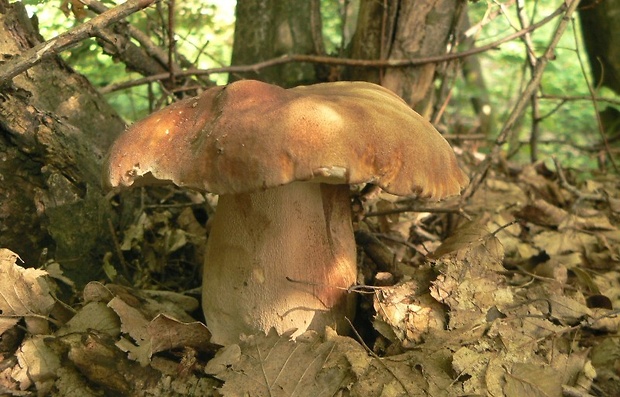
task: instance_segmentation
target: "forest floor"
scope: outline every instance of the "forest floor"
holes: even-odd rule
[[[620,205],[620,179],[601,173],[565,170],[543,164],[520,166],[505,163],[493,168],[463,197],[436,204],[421,204],[380,194],[363,200],[354,219],[358,240],[360,271],[368,287],[360,288],[359,308],[352,336],[340,336],[329,330],[321,336],[309,331],[293,341],[285,334],[252,335],[233,345],[222,347],[208,344],[208,329],[200,322],[198,269],[206,239],[210,199],[176,189],[161,189],[146,197],[139,213],[130,215],[115,247],[101,264],[106,276],[79,289],[62,273],[59,264],[51,261],[42,269],[26,268],[10,250],[0,250],[0,355],[0,395],[15,396],[186,396],[190,395],[265,396],[452,396],[475,395],[506,396],[620,396]]]

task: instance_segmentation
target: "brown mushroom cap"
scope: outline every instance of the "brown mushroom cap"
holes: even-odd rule
[[[403,196],[414,195],[436,199],[458,194],[468,182],[468,178],[459,167],[451,147],[429,122],[409,108],[403,100],[384,87],[364,82],[346,82],[326,83],[287,89],[256,81],[245,80],[207,90],[202,95],[175,103],[134,124],[113,145],[107,161],[105,182],[113,186],[130,185],[137,179],[150,173],[158,179],[219,194],[232,194],[255,191],[287,184],[294,181],[310,181],[351,184],[373,182],[389,193]]]

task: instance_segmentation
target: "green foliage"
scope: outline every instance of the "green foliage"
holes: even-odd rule
[[[575,147],[588,146],[600,140],[593,104],[587,100],[572,100],[568,97],[586,97],[590,96],[586,81],[590,76],[586,66],[586,76],[580,67],[578,54],[587,62],[577,22],[565,34],[555,52],[555,59],[547,65],[539,93],[557,97],[553,99],[540,98],[540,144],[538,148],[541,158],[554,154],[576,166],[592,165],[594,161],[581,151],[576,151]],[[187,0],[175,2],[174,24],[175,60],[186,67],[190,65],[204,69],[229,65],[234,31],[234,0]],[[479,56],[495,116],[494,132],[498,132],[530,77],[530,71],[526,58],[526,48],[522,41],[517,39]],[[97,87],[103,88],[113,84],[140,78],[138,74],[128,71],[123,64],[104,54],[96,41],[92,38],[61,54],[76,70],[85,75]],[[359,2],[354,0],[320,0],[324,43],[328,54],[340,55],[353,34]],[[128,122],[141,118],[157,107],[166,104],[166,93],[159,84],[154,83],[107,94],[109,101]],[[444,116],[449,132],[471,130],[477,123],[469,100],[482,94],[481,89],[468,84],[460,74],[455,74],[451,99]],[[37,15],[41,33],[46,38],[50,38],[82,22],[72,14],[65,15],[61,9],[64,0],[25,0],[30,13]],[[155,44],[167,51],[169,43],[167,2],[160,3],[130,17],[128,22],[148,35]],[[486,22],[476,37],[476,46],[482,46],[514,32],[520,28],[514,6],[504,8],[504,13]],[[529,141],[532,128],[531,116],[528,110],[516,127],[509,151],[522,160],[529,160]],[[562,0],[539,0],[527,2],[527,16],[530,21],[538,21],[561,5]],[[497,2],[469,2],[469,14],[472,25],[484,20],[498,9]],[[543,54],[557,23],[557,20],[533,32],[531,38],[537,57]],[[226,83],[227,74],[209,76],[216,83]],[[105,4],[110,8],[122,0],[108,0]],[[87,19],[95,15],[88,11]]]
[[[539,99],[541,117],[538,152],[541,160],[554,154],[564,163],[575,166],[593,166],[596,162],[584,152],[576,151],[575,147],[588,146],[600,139],[593,103],[587,100],[575,100],[576,97],[590,97],[586,79],[591,79],[577,19],[563,36],[554,54],[556,59],[549,62],[543,76],[539,93],[567,99]],[[522,40],[515,40],[501,45],[498,50],[489,51],[480,56],[488,91],[500,128],[531,76],[526,57],[526,47]],[[513,6],[484,26],[476,40],[476,46],[485,45],[520,29],[519,21]],[[527,161],[529,157],[529,146],[525,144],[529,141],[532,128],[531,114],[529,108],[513,133],[515,137],[508,152],[516,152],[516,159]],[[474,116],[468,103],[470,97],[476,93],[460,79],[456,84],[453,106],[448,112],[454,117],[469,119]],[[533,23],[552,13],[562,3],[554,0],[539,0],[534,2],[527,2],[528,19]],[[531,36],[537,58],[543,55],[556,26],[559,17],[556,20],[533,32]],[[478,2],[470,5],[470,17],[472,25],[482,20],[488,13],[497,9],[494,3]],[[577,51],[586,64],[586,75],[582,72]]]
[[[321,15],[322,19],[323,35],[326,51],[329,54],[336,54],[340,53],[343,32],[344,20],[343,21],[345,10],[340,0],[321,0]]]
[[[204,69],[229,65],[234,29],[234,1],[226,0],[185,0],[175,2],[175,61],[183,63],[182,57],[191,65]],[[75,69],[86,76],[96,87],[103,88],[111,84],[119,83],[143,77],[126,69],[125,65],[104,54],[94,39],[89,39],[63,53],[63,58]],[[156,104],[148,98],[161,98],[162,92],[158,84],[152,84],[151,87],[142,86],[107,94],[108,99],[122,117],[129,122],[136,120],[148,114]],[[74,14],[65,15],[61,10],[62,0],[29,0],[25,3],[30,14],[38,17],[40,31],[44,38],[49,39],[83,22],[76,19]],[[130,16],[127,21],[143,32],[147,33],[153,42],[167,52],[168,46],[168,11],[165,3],[159,2],[156,6]],[[219,83],[225,83],[226,75],[213,75],[214,80]],[[117,0],[104,2],[108,8],[123,2]],[[88,18],[95,15],[89,11]]]

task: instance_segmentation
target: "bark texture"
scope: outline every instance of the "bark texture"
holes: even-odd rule
[[[313,54],[320,55],[324,52],[321,34],[321,23],[318,5],[317,1],[279,0],[238,0],[236,8],[236,20],[232,60],[232,65],[246,65],[270,59],[287,54]],[[313,65],[293,63],[265,69],[259,72],[230,75],[231,82],[241,78],[254,79],[277,84],[284,87],[291,87],[303,84],[315,83],[320,79]]]
[[[601,85],[608,87],[620,94],[620,47],[616,39],[620,36],[620,2],[609,0],[588,0],[581,2],[579,12],[584,40],[596,86]]]
[[[403,59],[434,56],[446,53],[448,40],[455,27],[462,1],[456,0],[426,0],[420,1],[404,0],[385,2],[378,2],[374,0],[361,0],[357,29],[351,44],[351,57],[365,59]],[[390,68],[385,70],[355,69],[350,71],[347,77],[353,80],[362,79],[378,83],[390,89],[404,99],[413,107],[421,113],[430,97],[437,67],[435,63],[420,66],[401,68]]]
[[[0,216],[0,245],[18,253],[27,264],[36,265],[46,257],[58,260],[71,277],[78,282],[86,280],[93,258],[100,256],[110,235],[107,225],[108,206],[100,187],[100,171],[103,155],[112,141],[124,128],[124,123],[84,77],[76,73],[58,57],[43,62],[14,78],[11,82],[0,88]],[[7,0],[0,0],[0,53],[2,62],[7,62],[43,40],[20,2],[9,4]]]
[[[593,85],[597,87],[602,86],[608,87],[616,93],[620,95],[620,45],[618,45],[618,37],[620,37],[620,2],[612,0],[588,0],[581,2],[579,11],[585,46],[589,59],[594,80]],[[600,113],[601,120],[610,140],[617,145],[620,138],[620,112],[612,107],[608,107]]]

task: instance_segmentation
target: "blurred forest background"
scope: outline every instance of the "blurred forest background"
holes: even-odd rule
[[[307,54],[360,59],[395,59],[399,56],[407,58],[454,53],[484,46],[527,27],[555,11],[559,4],[552,0],[495,2],[485,1],[422,2],[403,11],[407,2],[391,1],[317,0],[304,2],[303,8],[294,2],[255,1],[241,6],[253,14],[242,18],[238,34],[252,36],[264,43],[237,44],[237,54],[232,60],[233,65],[248,65],[287,54]],[[591,40],[601,45],[595,49],[606,54],[615,64],[606,64],[598,52],[589,59],[581,28],[583,18],[575,18],[554,50],[554,59],[546,68],[538,93],[536,123],[532,123],[532,111],[525,112],[514,133],[510,154],[522,159],[553,154],[575,166],[595,167],[598,153],[592,143],[601,141],[593,100],[589,86],[596,91],[597,109],[619,108],[618,95],[603,80],[617,73],[617,49],[603,47],[600,36],[615,36],[602,18],[609,18],[609,25],[617,13],[610,1],[581,2],[582,16],[598,12],[589,29],[598,28],[601,32]],[[287,86],[337,79],[381,80],[381,74],[392,72],[391,68],[370,68],[356,71],[342,66],[297,63],[283,67],[264,68],[255,74],[239,73],[229,76],[226,66],[231,65],[235,29],[235,1],[171,1],[173,20],[164,2],[130,17],[128,22],[149,37],[155,45],[171,53],[175,64],[184,69],[192,68],[212,71],[201,75],[209,81],[196,82],[196,86],[214,83],[224,84],[232,79],[253,77]],[[435,108],[425,110],[417,103],[411,103],[442,126],[446,134],[484,133],[489,140],[497,133],[515,101],[521,94],[531,71],[531,57],[540,57],[548,45],[556,23],[547,23],[530,33],[472,57],[463,57],[439,64],[432,76],[433,88],[422,95]],[[136,65],[128,65],[118,51],[94,37],[61,54],[66,62],[89,79],[128,123],[143,117],[156,108],[171,101],[170,95],[183,95],[184,87],[163,87],[158,81],[133,85],[126,84],[153,70],[139,70]],[[44,38],[51,38],[80,23],[92,13],[78,1],[25,1],[29,14],[38,17],[40,31]],[[396,12],[428,13],[428,7],[439,7],[432,17],[443,18],[426,29],[436,29],[439,22],[444,29],[419,49],[407,41],[407,34],[427,34],[423,28],[407,31],[402,26],[418,23],[414,15],[400,14],[399,27],[393,26]],[[538,140],[537,154],[531,155],[531,139]],[[400,43],[389,43],[393,34],[401,34]],[[593,78],[590,61],[594,61],[597,79]],[[481,110],[484,105],[489,106],[487,117]],[[289,75],[281,75],[281,69],[292,71]]]
[[[197,292],[209,218],[215,207],[212,197],[169,187],[107,193],[101,186],[101,167],[108,147],[127,125],[181,98],[196,95],[211,86],[251,77],[286,87],[338,80],[366,80],[388,87],[435,125],[451,144],[473,182],[460,201],[449,201],[443,210],[413,207],[408,203],[372,203],[367,227],[407,265],[423,266],[424,255],[454,230],[455,218],[466,213],[510,234],[510,239],[500,241],[507,253],[487,255],[494,263],[491,285],[505,285],[500,276],[531,275],[520,266],[570,257],[570,264],[554,262],[567,276],[543,275],[563,285],[556,298],[578,313],[544,320],[557,336],[581,331],[580,319],[590,315],[584,296],[605,296],[605,310],[620,304],[618,166],[620,147],[620,47],[612,40],[620,36],[620,2],[612,0],[417,0],[130,0],[126,2],[106,0],[0,0],[0,246],[16,252],[28,267],[43,268],[59,282],[54,292],[69,306],[80,302],[82,288],[94,279],[141,288]],[[618,395],[620,350],[616,323],[594,331],[614,334],[613,360],[598,364],[611,372],[598,395]],[[29,379],[41,390],[60,373],[55,368],[37,376],[12,374],[0,387],[30,388]],[[463,388],[447,394],[425,392],[429,395],[462,395],[463,391],[484,393],[490,385],[467,387],[468,378],[443,374],[446,388]],[[29,308],[26,313],[55,318],[40,335],[56,334],[69,317]],[[12,345],[0,344],[5,358],[26,350],[23,329]],[[89,380],[123,394],[141,395],[106,383],[113,378],[89,373]],[[539,359],[553,337],[527,334],[541,344]],[[578,239],[567,239],[568,219],[577,221]],[[90,355],[81,365],[71,358],[84,374],[98,361]],[[129,364],[120,370],[127,379],[143,376]],[[588,353],[583,353],[574,373],[586,374]],[[425,213],[414,221],[404,214],[394,222],[390,215],[410,212]],[[9,358],[2,369],[23,366],[23,359]],[[434,298],[457,314],[459,304]],[[472,379],[484,383],[484,374],[463,371]],[[501,316],[485,318],[481,322],[503,321]],[[0,322],[0,332],[16,326]],[[117,312],[122,322],[133,316]],[[579,345],[584,351],[597,343]],[[585,242],[584,234],[599,240]],[[531,362],[531,356],[513,362]],[[127,358],[116,352],[119,362]],[[539,296],[556,296],[546,291]]]

